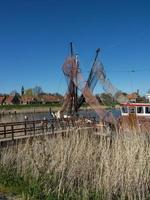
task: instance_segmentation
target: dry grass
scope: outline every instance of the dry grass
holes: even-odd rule
[[[144,199],[150,199],[150,146],[148,137],[144,134],[140,134],[132,133],[115,136],[112,142],[103,138],[90,135],[84,131],[79,134],[76,131],[68,137],[63,138],[59,137],[51,139],[47,138],[39,139],[34,139],[31,141],[27,141],[26,144],[4,149],[1,152],[0,164],[4,167],[8,167],[16,168],[18,174],[25,179],[30,179],[31,176],[36,178],[36,180],[40,180],[40,184],[42,185],[42,189],[47,196],[56,193],[58,198],[63,199]]]

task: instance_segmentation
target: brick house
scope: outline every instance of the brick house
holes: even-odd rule
[[[136,93],[132,93],[127,95],[128,101],[132,103],[136,103],[139,97],[139,95],[135,92]]]
[[[25,105],[30,104],[34,104],[38,103],[38,102],[37,98],[30,96],[22,96],[21,99],[21,104]]]
[[[50,95],[44,95],[40,97],[43,104],[56,103],[60,103],[62,101],[62,97]]]
[[[11,95],[7,97],[6,98],[4,102],[5,105],[9,105],[20,104],[20,97],[19,99],[18,95]]]
[[[0,96],[0,105],[3,105],[4,102],[6,97],[4,96]]]

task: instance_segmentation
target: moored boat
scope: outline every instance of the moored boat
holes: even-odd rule
[[[126,102],[128,103],[122,103],[121,106],[121,120],[124,124],[127,128],[127,126],[131,128],[137,128],[143,131],[149,131],[150,129],[150,103],[130,103]]]
[[[131,114],[138,116],[136,117],[141,117],[150,118],[150,103],[122,103],[121,106],[121,115],[124,116],[129,116]]]

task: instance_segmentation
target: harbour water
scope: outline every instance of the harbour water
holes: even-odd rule
[[[49,112],[41,112],[25,113],[20,113],[12,112],[11,114],[11,112],[6,114],[4,113],[0,113],[0,123],[11,122],[15,122],[24,121],[26,119],[31,120],[29,121],[34,120],[39,120],[46,119],[50,121],[53,117],[51,113]],[[97,121],[99,120],[99,118],[97,114],[92,110],[83,110],[79,111],[78,115],[82,117],[85,117],[90,119],[93,118]],[[113,116],[118,118],[121,114],[119,109],[111,109],[113,110],[108,110],[108,112],[112,112]]]

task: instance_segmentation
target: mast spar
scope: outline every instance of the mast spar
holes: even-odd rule
[[[74,54],[72,42],[70,44],[70,51],[72,62],[74,65],[71,66],[71,77],[69,85],[69,93],[71,94],[69,94],[71,98],[70,99],[70,103],[69,114],[72,115],[77,114],[77,104],[78,98],[77,100],[78,96],[77,98],[78,94],[77,93],[78,89],[74,82],[73,81],[74,73],[73,75],[74,71],[76,72],[76,76],[75,77],[77,83],[77,68],[79,67],[78,64],[77,56],[75,55]],[[75,67],[76,69],[73,68]]]

